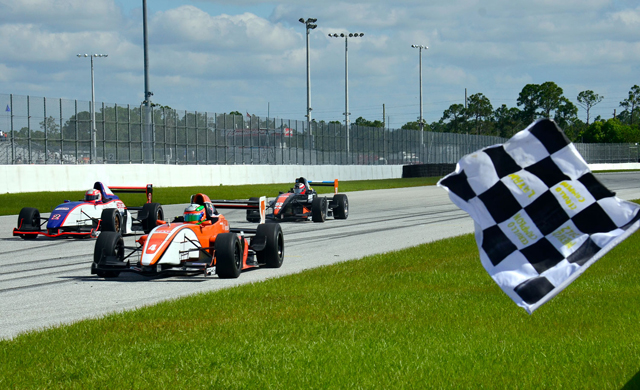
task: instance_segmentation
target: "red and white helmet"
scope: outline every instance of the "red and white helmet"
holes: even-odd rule
[[[306,187],[304,183],[300,182],[298,182],[297,184],[296,182],[294,189],[294,193],[297,195],[302,195],[306,194]]]
[[[89,201],[91,202],[96,201],[100,201],[101,199],[101,194],[99,190],[95,189],[90,189],[86,191],[84,199],[85,201]]]

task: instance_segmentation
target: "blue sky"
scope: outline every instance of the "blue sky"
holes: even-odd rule
[[[419,53],[411,44],[430,46],[423,54],[423,110],[427,122],[437,121],[451,104],[464,103],[464,94],[484,93],[495,108],[503,104],[515,108],[518,94],[527,83],[556,82],[574,104],[579,91],[592,90],[605,98],[591,113],[610,118],[633,85],[640,84],[640,7],[635,0],[515,0],[426,2],[419,0],[348,2],[329,0],[321,2],[286,0],[276,3],[257,0],[222,1],[148,0],[150,67],[150,82],[154,102],[182,110],[217,112],[239,111],[264,116],[303,120],[306,113],[306,61],[305,30],[298,18],[318,18],[318,28],[311,32],[311,102],[313,119],[344,120],[344,40],[327,37],[332,32],[365,32],[365,37],[349,40],[349,102],[352,121],[361,116],[369,120],[382,119],[383,103],[391,127],[397,127],[419,116]],[[90,100],[90,60],[76,57],[77,53],[107,53],[109,57],[95,59],[96,101],[140,105],[144,92],[141,1],[105,0],[0,0],[0,93]],[[579,114],[584,121],[587,115],[581,110]]]

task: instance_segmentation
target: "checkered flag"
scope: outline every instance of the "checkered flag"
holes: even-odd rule
[[[439,181],[438,185],[446,189],[453,203],[468,213],[475,221],[476,240],[483,266],[503,291],[530,314],[565,288],[592,264],[640,227],[639,206],[618,198],[596,179],[579,153],[553,121],[543,118],[535,122],[503,144],[487,147],[463,157],[458,163],[455,171]]]

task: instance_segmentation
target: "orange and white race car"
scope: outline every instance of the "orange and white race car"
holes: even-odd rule
[[[136,247],[127,248],[121,235],[114,232],[101,232],[95,246],[91,273],[101,277],[117,277],[122,272],[133,272],[145,275],[199,273],[206,276],[216,274],[221,278],[237,278],[243,270],[259,267],[278,268],[282,265],[284,254],[284,240],[281,226],[276,223],[265,224],[266,197],[262,197],[255,201],[217,200],[210,200],[207,195],[199,193],[191,197],[191,203],[182,216],[178,217],[171,222],[158,221],[158,225],[149,234],[141,236],[136,242]],[[245,229],[231,228],[227,219],[217,212],[217,208],[227,208],[256,210],[261,216],[260,224],[254,229]]]

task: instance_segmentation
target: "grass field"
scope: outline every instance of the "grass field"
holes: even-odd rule
[[[274,197],[281,191],[287,192],[293,185],[292,183],[230,186],[162,187],[153,187],[153,201],[163,204],[179,204],[188,203],[191,195],[199,192],[207,194],[211,199],[247,199],[251,197],[262,196]],[[43,213],[50,211],[65,200],[77,201],[83,199],[84,191],[73,191],[69,192],[43,192],[8,194],[0,194],[0,215],[17,215],[23,207],[35,207]],[[429,185],[435,185],[440,177],[424,178],[391,179],[377,180],[347,181],[339,183],[339,192],[345,192],[379,189],[410,187]],[[139,206],[146,201],[144,194],[126,194],[118,194],[127,206]],[[319,193],[328,193],[333,192],[333,187],[322,187],[318,186],[313,188]]]
[[[40,332],[27,333],[9,341],[0,341],[0,388],[110,388],[340,389],[351,388],[382,389],[418,388],[517,389],[635,389],[640,387],[640,310],[639,237],[636,233],[591,267],[569,287],[530,316],[502,293],[481,266],[472,234],[391,253],[345,262],[259,283],[178,299],[135,311],[121,313]]]

